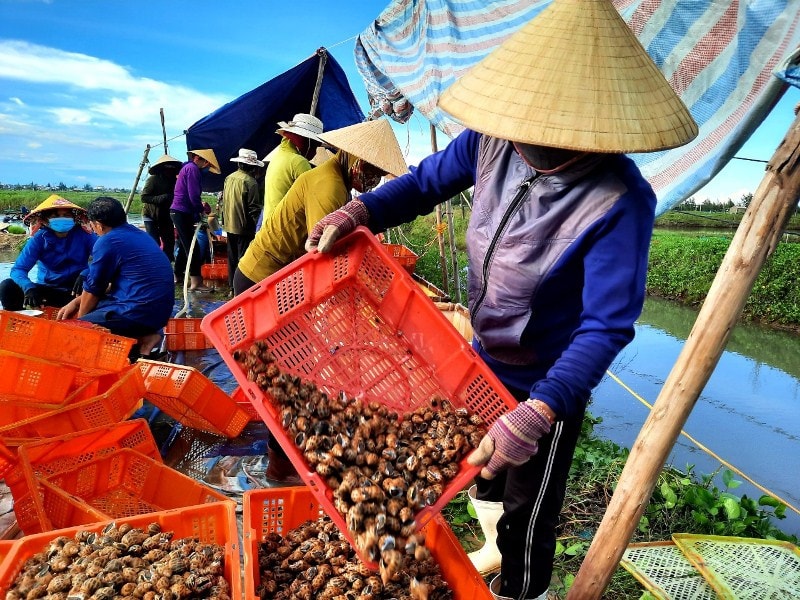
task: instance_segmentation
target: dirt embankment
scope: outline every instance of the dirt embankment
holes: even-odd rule
[[[2,231],[0,234],[0,250],[6,250],[4,251],[12,250],[16,249],[19,245],[25,238],[27,234],[12,234]]]

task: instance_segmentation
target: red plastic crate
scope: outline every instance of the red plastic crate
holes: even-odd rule
[[[0,540],[0,572],[2,572],[11,567],[6,563],[6,561],[10,552],[14,545],[15,540]]]
[[[0,411],[0,437],[9,446],[18,446],[33,439],[53,437],[96,427],[110,425],[127,419],[140,407],[144,389],[141,376],[136,365],[131,365],[127,370],[115,377],[116,381],[108,390],[98,395],[71,403],[40,415],[20,419],[18,413],[10,407],[6,410]]]
[[[228,277],[228,267],[227,262],[217,262],[213,263],[208,263],[201,265],[201,275],[204,280],[222,280],[227,281]]]
[[[200,328],[201,318],[170,318],[165,329],[166,349],[170,351],[195,350],[200,350],[214,348]]]
[[[129,352],[136,340],[112,334],[102,328],[78,326],[79,325],[37,317],[31,317],[0,309],[0,349],[43,359],[62,364],[76,366],[88,373],[106,373],[119,371],[129,364],[128,357]]]
[[[60,364],[6,351],[0,350],[0,408],[4,408],[10,404],[17,406],[25,405],[38,409],[42,412],[49,409],[62,407],[72,390],[78,371],[77,367]]]
[[[224,547],[224,574],[231,587],[231,598],[238,600],[242,597],[241,566],[234,502],[209,504],[115,520],[117,526],[127,523],[135,527],[145,528],[149,523],[158,522],[163,531],[174,532],[174,539],[189,537],[197,538],[201,542],[218,544]],[[7,590],[25,562],[36,554],[47,549],[50,542],[60,536],[66,536],[73,538],[78,531],[85,530],[100,533],[109,521],[57,530],[35,535],[27,536],[14,542],[5,559],[0,565],[0,590]]]
[[[244,585],[245,598],[257,598],[256,591],[261,583],[258,562],[258,546],[269,533],[285,534],[309,520],[315,520],[323,514],[322,508],[313,493],[308,488],[296,487],[253,490],[245,492],[243,496],[243,525]],[[443,577],[453,591],[455,600],[489,600],[493,598],[485,583],[472,564],[444,518],[437,514],[423,529],[426,539],[426,546],[440,567]]]
[[[185,366],[140,359],[138,365],[144,377],[145,397],[165,413],[184,424],[207,432],[232,438],[237,437],[250,420],[249,415],[236,404],[224,391],[194,368]]]
[[[406,246],[398,244],[383,244],[391,256],[409,273],[413,273],[419,256]]]
[[[329,254],[309,253],[207,315],[200,326],[223,357],[244,392],[332,519],[346,532],[345,520],[335,509],[332,495],[323,478],[310,470],[299,450],[281,427],[276,409],[261,388],[249,380],[232,356],[234,349],[248,349],[255,340],[266,339],[280,369],[313,381],[329,394],[343,390],[349,395],[382,404],[401,414],[428,403],[434,396],[448,398],[455,407],[465,407],[481,416],[489,425],[517,402],[458,332],[368,230],[360,228],[339,242]],[[449,482],[439,500],[416,515],[420,526],[437,513],[481,470],[461,461],[458,477]]]
[[[161,461],[160,453],[147,421],[143,419],[135,419],[65,435],[25,443],[17,447],[12,468],[8,470],[5,480],[14,498],[20,498],[34,489],[35,477],[47,478],[60,472],[75,469],[99,457],[105,456],[126,448],[134,450],[157,461]]]

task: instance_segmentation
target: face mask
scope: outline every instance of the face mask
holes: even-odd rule
[[[56,232],[65,233],[69,231],[74,227],[75,223],[74,219],[70,217],[53,217],[55,218],[50,218],[48,224],[49,228]]]

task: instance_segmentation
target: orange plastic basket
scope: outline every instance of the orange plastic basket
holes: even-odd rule
[[[209,263],[201,265],[201,275],[204,280],[228,280],[228,267],[227,262],[216,262],[209,264]]]
[[[280,369],[313,381],[330,394],[343,390],[349,395],[382,404],[402,414],[437,397],[448,398],[455,407],[466,407],[490,424],[517,402],[444,316],[368,230],[361,227],[336,245],[331,253],[309,253],[204,317],[201,327],[222,356],[248,398],[326,510],[342,531],[347,531],[344,519],[335,509],[332,494],[323,478],[309,468],[300,452],[281,427],[276,408],[262,390],[248,379],[232,356],[234,349],[248,349],[255,340],[266,339]],[[418,513],[417,522],[420,526],[440,510],[480,472],[462,460],[457,477],[450,481],[438,501]]]
[[[285,534],[309,520],[315,520],[323,514],[322,508],[312,492],[307,487],[250,490],[243,494],[243,528],[244,584],[245,598],[257,598],[256,591],[261,583],[257,548],[269,533]],[[426,539],[426,546],[440,567],[443,577],[453,591],[455,600],[491,600],[492,596],[485,583],[472,564],[444,518],[438,515],[423,528]]]
[[[1,439],[0,442],[0,479],[4,479],[14,468],[17,462],[17,458],[12,449],[7,446]]]
[[[231,393],[231,399],[249,415],[251,421],[260,421],[261,419],[258,413],[242,390],[238,385]]]
[[[42,318],[25,316],[12,312],[0,310],[0,349],[36,357],[62,364],[77,366],[85,372],[104,373],[119,371],[127,365],[129,352],[135,342],[133,339],[111,334],[102,328],[80,326]]]
[[[200,329],[201,318],[170,318],[165,329],[166,349],[170,351],[193,350],[200,350],[214,348],[211,343]]]
[[[116,377],[117,381],[106,392],[33,417],[19,419],[14,409],[0,411],[0,437],[8,446],[18,446],[33,439],[59,436],[68,433],[117,423],[128,418],[140,407],[144,389],[141,376],[136,365],[131,365],[126,371]]]
[[[75,469],[58,473],[49,477],[48,482],[111,518],[119,518],[213,502],[233,502],[228,497],[167,466],[160,462],[130,449],[122,449],[112,454],[99,457]]]
[[[383,244],[391,256],[409,273],[413,273],[419,256],[407,247],[399,244]]]
[[[15,541],[13,540],[0,540],[0,573],[10,567],[6,565],[6,560],[10,552],[14,545]]]
[[[17,448],[13,466],[8,472],[5,479],[7,485],[16,499],[34,490],[35,477],[47,478],[62,471],[76,469],[98,457],[109,455],[126,448],[134,450],[157,461],[161,461],[160,453],[147,421],[143,419],[134,419],[111,425],[99,427],[55,437],[24,443]]]
[[[60,364],[31,357],[0,350],[0,385],[0,409],[4,410],[9,404],[39,408],[40,412],[63,405],[72,389],[78,371],[77,367]]]
[[[140,359],[138,364],[144,377],[145,397],[165,413],[185,425],[218,435],[234,438],[238,436],[250,420],[248,414],[237,405],[224,391],[194,368],[185,366]]]
[[[214,543],[224,547],[224,575],[231,587],[231,598],[238,599],[242,597],[241,568],[234,502],[209,504],[115,520],[117,526],[127,523],[134,527],[146,528],[151,522],[157,522],[163,531],[174,533],[174,539],[189,537],[195,538],[204,543]],[[78,531],[85,530],[99,533],[108,525],[108,521],[27,536],[14,542],[6,558],[0,565],[0,590],[7,590],[25,562],[36,554],[47,549],[50,542],[60,536],[74,537]]]
[[[20,497],[15,497],[13,506],[17,524],[25,535],[30,535],[61,528],[94,523],[107,520],[108,516],[85,503],[78,501],[67,493],[44,480],[35,477],[35,486],[32,491]]]

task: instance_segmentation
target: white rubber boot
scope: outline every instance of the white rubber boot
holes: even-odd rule
[[[469,498],[475,510],[477,518],[485,536],[485,544],[479,550],[472,552],[468,556],[478,572],[483,576],[496,572],[501,568],[501,556],[496,544],[497,534],[497,523],[503,513],[503,502],[493,502],[476,499],[476,486],[472,485],[468,491]]]
[[[489,586],[490,591],[495,600],[513,600],[513,598],[499,595],[500,583],[501,585],[500,573],[494,577]],[[531,600],[547,600],[547,590],[545,592],[534,598]]]

